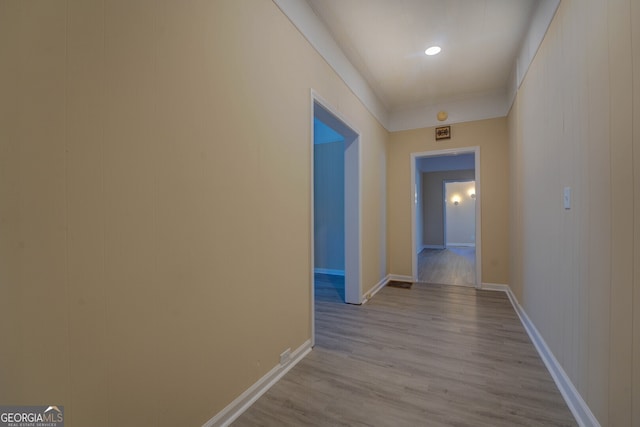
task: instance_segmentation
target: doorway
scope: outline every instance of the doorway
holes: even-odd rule
[[[425,248],[418,254],[418,280],[422,282],[466,286],[475,286],[475,213],[476,207],[475,180],[460,180],[444,179],[442,183],[444,199],[443,207],[444,233],[444,248],[439,249]],[[449,176],[468,175],[476,171],[463,169],[459,171],[451,170],[444,173]],[[423,181],[428,181],[441,174],[428,173],[423,175]],[[428,201],[423,205],[428,209],[430,205]],[[470,167],[460,161],[462,167]]]
[[[444,239],[445,247],[475,247],[475,215],[476,205],[475,180],[467,180],[463,181],[453,180],[443,180],[444,192]]]
[[[451,284],[481,287],[481,254],[480,163],[480,151],[478,146],[458,149],[411,153],[412,191],[414,195],[411,208],[412,224],[412,269],[414,281],[424,281],[439,280],[433,283]],[[462,228],[460,220],[465,219],[469,221]],[[452,191],[447,197],[447,182]]]
[[[351,304],[362,304],[361,280],[360,213],[360,144],[359,133],[339,113],[312,91],[312,158],[311,171],[312,195],[311,266],[312,296],[311,300],[312,322],[312,345],[315,341],[315,321],[316,275],[324,275],[322,285],[324,290],[340,298],[340,302]]]

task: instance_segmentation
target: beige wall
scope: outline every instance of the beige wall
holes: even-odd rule
[[[385,274],[385,156],[388,135],[272,2],[263,0],[187,1],[1,1],[0,9],[0,215],[0,403],[65,405],[68,426],[151,426],[201,425],[277,364],[279,354],[288,347],[297,348],[310,338],[310,243],[311,87],[343,114],[362,133],[363,291],[371,289]]]
[[[640,426],[640,262],[640,78],[640,4],[630,0],[589,1],[563,0],[541,47],[520,89],[509,117],[511,172],[511,285],[525,310],[602,426]],[[562,208],[562,193],[565,186],[572,186],[573,206],[568,212]]]
[[[391,274],[412,276],[411,261],[411,228],[412,184],[410,155],[414,153],[464,147],[480,146],[481,209],[482,263],[482,282],[487,283],[507,284],[509,275],[508,235],[509,229],[508,186],[509,165],[507,124],[505,118],[500,118],[452,125],[452,139],[444,141],[435,141],[433,128],[427,128],[391,133],[387,161],[387,218],[389,270]]]

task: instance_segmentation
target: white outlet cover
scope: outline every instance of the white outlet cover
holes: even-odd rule
[[[291,357],[291,349],[289,348],[282,353],[281,352],[280,359],[280,364],[282,365],[287,364]]]
[[[563,201],[564,209],[567,210],[571,209],[571,187],[564,187]]]

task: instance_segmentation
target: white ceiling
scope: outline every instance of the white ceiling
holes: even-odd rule
[[[453,105],[460,100],[472,97],[506,97],[515,63],[539,0],[306,0],[309,5],[349,60],[366,81],[389,114],[431,105]],[[442,46],[442,53],[432,57],[425,56],[424,49],[435,44]]]

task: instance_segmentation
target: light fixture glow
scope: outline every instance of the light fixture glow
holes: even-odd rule
[[[468,194],[470,198],[474,199],[476,198],[475,189],[476,188],[472,188],[468,190]]]
[[[425,50],[425,54],[431,56],[436,55],[441,52],[441,48],[438,46],[431,46]]]
[[[451,199],[454,205],[457,206],[460,204],[461,200],[460,196],[456,194],[456,195],[453,196],[452,199]]]

